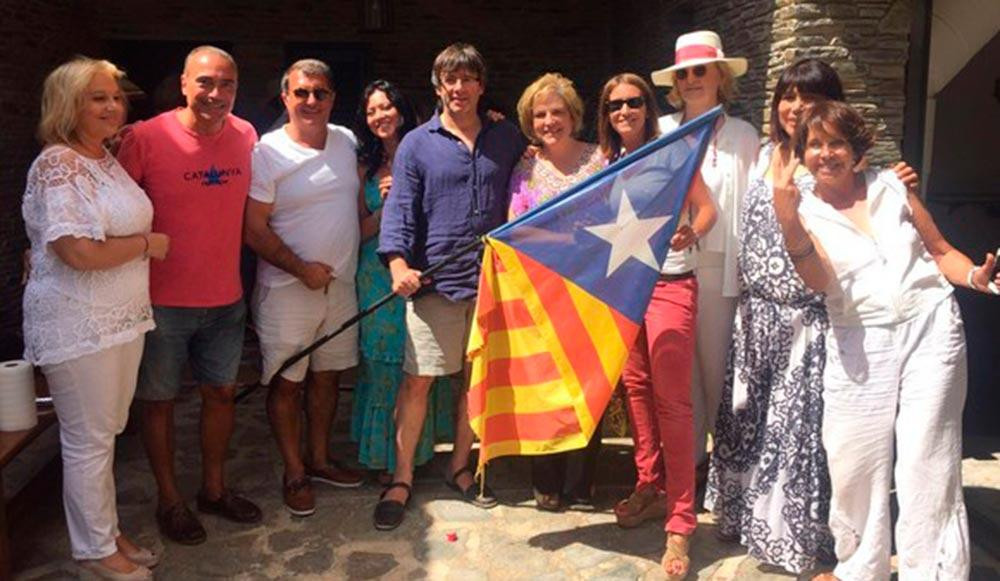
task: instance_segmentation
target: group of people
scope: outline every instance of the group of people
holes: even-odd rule
[[[454,440],[445,482],[466,502],[489,509],[498,499],[469,467],[473,443],[462,376],[479,275],[478,253],[469,251],[425,276],[424,271],[506,221],[521,215],[671,129],[735,98],[735,79],[747,71],[746,59],[725,57],[718,35],[702,30],[678,38],[674,64],[651,74],[677,112],[660,118],[653,91],[642,77],[627,72],[608,79],[598,100],[596,145],[580,140],[585,108],[570,79],[548,72],[527,87],[517,105],[518,126],[481,111],[488,68],[471,44],[451,44],[436,57],[430,78],[440,106],[422,125],[397,87],[381,79],[366,87],[353,131],[328,121],[337,90],[329,66],[313,58],[292,63],[280,81],[288,122],[258,139],[253,127],[231,113],[238,85],[237,64],[227,52],[205,45],[188,54],[180,81],[186,105],[120,131],[127,111],[117,67],[106,61],[78,58],[55,69],[45,81],[39,136],[45,147],[30,169],[23,204],[32,268],[24,297],[25,356],[45,373],[60,420],[66,513],[74,560],[94,574],[107,579],[148,579],[159,556],[131,542],[118,528],[112,467],[115,437],[124,428],[133,394],[141,403],[141,435],[158,487],[156,520],[163,535],[182,544],[201,543],[207,534],[176,486],[173,408],[186,364],[201,393],[202,484],[196,510],[250,525],[262,521],[261,509],[226,485],[223,463],[234,424],[234,395],[247,315],[239,273],[240,246],[245,242],[259,257],[249,313],[259,339],[268,416],[284,464],[281,490],[287,510],[301,517],[315,512],[314,483],[359,487],[365,475],[331,458],[329,443],[341,372],[358,367],[350,429],[363,463],[385,486],[373,514],[375,528],[390,531],[404,521],[416,466],[430,459],[436,439]],[[889,578],[889,493],[894,473],[900,511],[896,541],[901,579],[958,579],[969,574],[969,552],[959,469],[965,366],[964,338],[951,284],[989,292],[995,257],[977,266],[943,239],[915,192],[916,174],[904,165],[880,173],[863,168],[873,134],[846,103],[837,73],[823,62],[806,58],[783,71],[774,93],[768,144],[749,123],[724,114],[718,118],[622,379],[635,448],[636,487],[613,511],[622,528],[663,518],[667,535],[662,567],[670,580],[689,574],[689,541],[696,527],[696,474],[708,472],[707,506],[717,514],[720,536],[743,543],[754,557],[789,571],[845,580]],[[593,502],[600,431],[585,449],[532,458],[532,482],[539,510]],[[390,291],[408,299],[395,300],[285,370],[284,361]],[[121,137],[114,155],[106,145]]]

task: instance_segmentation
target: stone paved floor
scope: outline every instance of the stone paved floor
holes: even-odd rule
[[[535,511],[530,495],[527,461],[519,458],[497,461],[491,477],[503,505],[486,512],[457,501],[443,484],[437,464],[419,472],[413,501],[405,524],[394,532],[376,532],[370,520],[379,489],[373,484],[347,491],[318,486],[316,515],[305,519],[292,518],[282,507],[279,489],[281,463],[267,427],[260,391],[241,404],[229,464],[229,481],[260,503],[266,517],[263,524],[249,529],[210,517],[203,518],[210,539],[196,548],[162,543],[153,520],[155,488],[136,434],[127,434],[120,439],[116,469],[122,527],[139,542],[163,551],[164,559],[156,571],[159,579],[231,578],[236,579],[422,579],[661,579],[659,561],[665,536],[657,523],[626,531],[615,526],[611,504],[626,493],[633,475],[626,442],[605,444],[596,512],[568,511],[554,514]],[[973,580],[1000,579],[1000,549],[1000,441],[982,442],[964,464],[975,546]],[[75,574],[59,503],[38,507],[30,525],[16,532],[18,579],[68,579]],[[692,548],[692,580],[789,580],[795,577],[766,568],[743,554],[741,547],[715,541],[711,515],[702,514]],[[178,408],[178,472],[187,495],[193,497],[198,486],[197,406],[189,393]],[[343,435],[346,422],[339,420],[337,430]],[[347,444],[339,450],[350,455]]]

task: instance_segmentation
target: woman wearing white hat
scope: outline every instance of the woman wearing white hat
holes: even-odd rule
[[[747,189],[749,174],[758,154],[759,138],[757,131],[747,122],[724,114],[719,119],[704,158],[701,174],[719,211],[718,223],[698,245],[696,270],[699,287],[696,332],[696,349],[692,381],[692,396],[695,436],[695,458],[702,480],[707,471],[706,442],[708,433],[713,431],[725,377],[727,354],[731,340],[738,288],[737,257],[739,219],[742,197]],[[676,40],[674,65],[650,74],[655,85],[672,87],[667,99],[679,112],[659,118],[660,130],[665,133],[719,105],[726,106],[735,94],[735,78],[747,73],[747,59],[726,57],[719,36],[712,31],[697,31],[682,35]]]

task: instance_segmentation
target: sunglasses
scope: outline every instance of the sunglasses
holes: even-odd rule
[[[332,96],[332,91],[326,89],[320,88],[310,90],[303,88],[297,88],[291,92],[296,98],[303,101],[308,100],[310,94],[319,102],[323,102]]]
[[[606,102],[609,112],[616,112],[622,109],[626,105],[628,105],[630,109],[637,109],[645,105],[644,97],[639,96],[626,99],[620,99],[610,100]]]
[[[694,77],[699,78],[704,77],[707,72],[707,69],[705,65],[698,65],[689,69],[678,69],[674,74],[677,80],[683,80],[687,79],[688,75],[688,71],[690,70]]]

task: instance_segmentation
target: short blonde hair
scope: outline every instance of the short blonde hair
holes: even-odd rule
[[[49,74],[44,83],[41,107],[41,117],[38,128],[38,138],[44,145],[69,144],[77,139],[76,132],[81,110],[84,102],[86,89],[96,74],[100,72],[110,73],[118,82],[125,74],[109,61],[93,59],[80,56],[59,66]]]
[[[517,104],[518,119],[523,133],[532,141],[537,141],[533,128],[533,107],[535,98],[539,95],[545,93],[553,93],[560,97],[566,105],[572,121],[573,126],[572,133],[574,137],[578,136],[583,127],[584,105],[571,80],[558,73],[546,73],[530,84],[523,92]]]
[[[708,63],[715,66],[719,72],[720,76],[720,83],[717,96],[719,103],[725,107],[735,99],[736,95],[736,83],[735,78],[730,69],[726,64],[720,62]],[[678,84],[675,79],[673,86],[667,96],[667,101],[674,107],[679,110],[684,110],[684,101],[678,88]]]

